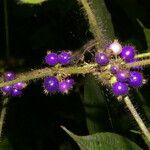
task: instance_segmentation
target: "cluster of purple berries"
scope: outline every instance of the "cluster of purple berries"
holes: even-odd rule
[[[12,85],[8,85],[1,88],[2,93],[5,95],[10,95],[14,97],[21,96],[22,92],[22,90],[26,87],[26,83],[24,82],[19,82],[17,83],[16,83]],[[15,73],[13,72],[5,72],[4,75],[4,81],[10,81],[15,79]]]
[[[68,78],[61,81],[60,81],[54,76],[49,76],[44,79],[43,87],[44,87],[46,93],[51,93],[53,94],[57,92],[66,93],[66,94],[68,93],[71,88],[72,90],[72,88],[74,84],[75,83],[73,79],[70,79]],[[66,65],[70,64],[71,60],[71,52],[66,52],[65,51],[61,52],[58,56],[56,53],[52,52],[48,52],[46,56],[45,57],[45,63],[51,66],[54,66],[58,64],[58,63],[65,66]]]
[[[59,80],[54,76],[48,76],[50,77],[46,77],[44,80],[44,81],[43,85],[46,93],[50,93],[55,94],[53,93],[60,92],[66,94],[68,93],[71,88],[72,90],[72,88],[75,83],[76,82],[72,79],[68,78],[63,80],[59,82]]]
[[[139,60],[135,59],[135,50],[133,46],[126,46],[122,47],[120,43],[118,41],[114,41],[108,48],[109,52],[110,50],[109,54],[106,50],[106,52],[100,52],[96,54],[95,59],[95,60],[99,65],[104,66],[108,65],[108,63],[111,64],[110,70],[112,75],[111,77],[112,77],[114,81],[112,84],[112,91],[116,96],[129,94],[128,93],[129,89],[129,87],[137,88],[142,86],[143,82],[143,78],[142,74],[138,71],[140,68],[139,66],[129,69],[121,70],[123,69],[119,68],[119,64],[114,65],[117,57],[119,56],[119,59],[122,59],[124,63],[129,63],[134,62]],[[114,59],[110,61],[111,57],[112,58],[110,54],[111,54],[115,57]]]
[[[45,57],[45,63],[51,66],[54,66],[58,64],[58,63],[62,65],[68,65],[70,63],[71,59],[71,52],[61,52],[58,56],[56,53],[52,52],[48,52],[46,56]]]

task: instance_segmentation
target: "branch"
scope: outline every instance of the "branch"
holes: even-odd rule
[[[131,101],[127,95],[124,99],[124,101],[126,105],[130,111],[132,115],[136,121],[140,128],[143,133],[150,143],[150,133],[142,120],[134,107]]]
[[[139,58],[150,57],[150,52],[146,53],[144,53],[136,55],[135,58]]]
[[[97,49],[101,50],[103,48],[110,42],[110,40],[114,39],[114,33],[113,26],[111,21],[111,17],[109,11],[108,11],[104,0],[77,0],[82,4],[83,8],[84,12],[85,12],[85,16],[87,16],[89,23],[90,27],[90,31],[93,33],[94,39],[98,42],[96,46],[97,46]]]
[[[88,0],[79,0],[83,6],[84,9],[89,21],[91,31],[93,34],[96,40],[97,41],[101,41],[102,36],[101,38],[102,33],[100,31],[102,30],[99,30],[99,28],[98,23],[94,14],[92,11],[92,10],[89,5],[87,1]],[[99,43],[98,45],[97,45],[99,49],[100,47]]]
[[[5,117],[6,113],[6,106],[8,102],[9,98],[4,98],[3,101],[2,109],[0,117],[0,139],[2,135],[2,131]]]
[[[136,61],[138,62],[129,63],[125,65],[127,68],[133,68],[131,67],[141,66],[150,65],[150,59],[145,59],[147,60]]]
[[[68,76],[72,74],[83,74],[83,75],[85,74],[94,72],[95,68],[96,68],[97,64],[85,64],[84,66],[80,66],[68,67],[62,67],[64,68],[58,67],[56,65],[56,67],[40,69],[36,70],[26,73],[19,75],[18,75],[16,79],[11,81],[5,82],[4,81],[0,83],[0,88],[4,86],[10,85],[20,82],[24,82],[29,81],[35,79],[43,78],[49,76],[51,76],[57,74],[57,75],[59,74]]]

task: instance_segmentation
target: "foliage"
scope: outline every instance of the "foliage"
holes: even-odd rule
[[[81,76],[75,77],[77,84],[73,92],[68,95],[43,96],[38,80],[35,85],[31,83],[20,100],[17,98],[10,99],[7,106],[6,124],[4,124],[4,135],[8,137],[7,143],[0,143],[1,150],[10,149],[9,140],[14,149],[23,149],[21,150],[36,149],[42,150],[45,149],[79,149],[79,148],[88,150],[97,149],[110,149],[110,143],[112,149],[142,149],[147,149],[149,143],[145,137],[138,130],[133,124],[130,115],[124,108],[124,104],[117,101],[112,95],[106,87],[103,88],[100,82],[92,75],[86,75],[84,81]],[[13,61],[8,61],[14,59],[9,59],[0,64],[0,69],[2,73],[4,69],[15,70],[19,72],[25,72],[31,67],[39,68],[41,66],[41,59],[46,52],[46,49],[54,49],[58,51],[65,49],[69,49],[73,52],[89,41],[90,39],[94,39],[97,43],[94,51],[99,51],[108,44],[116,37],[125,44],[134,44],[140,53],[148,51],[150,43],[149,29],[150,23],[148,20],[148,1],[141,3],[137,0],[115,0],[111,1],[97,0],[90,0],[86,5],[87,10],[83,7],[86,0],[57,0],[20,0],[19,2],[23,4],[32,4],[30,5],[18,5],[15,0],[8,3],[7,14],[3,16],[9,15],[8,20],[9,26],[5,30],[9,30],[10,42],[10,46],[3,45],[4,41],[0,44],[2,50],[1,57],[4,59],[6,47],[10,47],[10,57],[17,59],[24,58],[24,63],[20,67]],[[21,81],[25,81],[33,79],[42,78],[57,72],[61,69],[60,73],[72,74],[79,73],[87,74],[94,71],[94,67],[87,64],[87,61],[82,67],[78,68],[78,66],[59,68],[59,66],[51,70],[46,68],[37,70],[30,71],[26,74],[18,77],[15,81],[8,82],[3,84],[12,84]],[[131,95],[133,95],[132,102],[141,112],[144,120],[149,121],[150,115],[149,110],[150,106],[149,97],[149,83],[146,86],[135,92],[135,90],[131,91]],[[78,135],[91,134],[88,136],[78,136],[65,129],[73,139],[77,142],[78,146],[60,129],[60,125],[65,126]],[[148,68],[144,72],[147,79],[149,69]],[[146,60],[141,63],[149,64]],[[2,35],[6,33],[1,29]],[[1,87],[4,82],[0,82]],[[133,128],[135,132],[130,132]],[[82,53],[82,49],[78,54]],[[94,26],[93,23],[93,16],[94,18]],[[86,58],[89,58],[88,53]]]
[[[108,149],[111,150],[119,149],[126,150],[141,150],[141,148],[133,142],[124,137],[122,137],[119,135],[112,133],[104,132],[106,133],[99,133],[87,136],[78,136],[70,132],[70,131],[63,127],[63,128],[77,143],[81,149],[82,150],[101,150],[99,149],[108,150]]]

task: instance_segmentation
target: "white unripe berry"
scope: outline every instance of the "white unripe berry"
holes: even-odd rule
[[[113,51],[114,55],[119,55],[121,53],[122,49],[122,47],[120,43],[116,40],[114,40],[114,41],[111,45],[110,43],[109,49],[111,49]]]

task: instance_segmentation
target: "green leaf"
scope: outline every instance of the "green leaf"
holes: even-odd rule
[[[147,44],[149,51],[150,49],[150,29],[149,29],[145,27],[144,26],[140,20],[138,18],[137,20],[142,28],[143,28],[143,32],[144,31]]]
[[[2,139],[4,140],[0,141],[0,150],[13,150],[8,140],[6,139]]]
[[[21,2],[19,3],[28,4],[40,4],[48,0],[18,0]]]
[[[90,134],[92,134],[98,132],[103,131],[108,129],[110,124],[111,116],[109,116],[108,109],[105,96],[103,93],[102,89],[98,80],[96,80],[94,76],[90,75],[88,76],[87,76],[85,80],[84,91],[84,99],[83,104],[85,109],[87,125]]]
[[[141,148],[136,144],[130,140],[126,138],[116,134],[107,132],[105,133],[99,133],[87,136],[78,136],[74,134],[68,130],[64,127],[62,127],[76,142],[80,148],[82,150],[141,150]]]
[[[59,149],[61,150],[72,150],[73,149],[70,142],[68,140],[64,142],[59,146]]]

